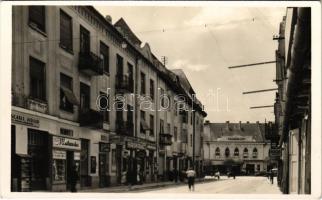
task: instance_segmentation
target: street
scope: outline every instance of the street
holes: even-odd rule
[[[215,181],[204,183],[199,183],[195,184],[195,189],[194,193],[211,194],[282,194],[279,189],[276,182],[276,178],[275,178],[273,186],[266,177],[247,177],[249,176],[236,177],[236,179],[231,178],[227,178],[227,176],[222,176],[220,181]],[[187,185],[181,185],[177,186],[173,186],[165,188],[159,189],[151,189],[142,191],[142,190],[135,192],[142,193],[185,193],[189,192]]]

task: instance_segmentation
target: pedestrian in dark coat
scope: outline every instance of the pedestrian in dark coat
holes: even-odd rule
[[[76,185],[79,178],[78,171],[77,172],[77,167],[75,164],[72,168],[70,178],[71,188],[71,192],[77,192]]]
[[[274,181],[274,174],[272,170],[270,173],[270,179],[272,185]]]

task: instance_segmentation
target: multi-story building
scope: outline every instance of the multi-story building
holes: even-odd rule
[[[260,122],[252,123],[248,122],[244,123],[231,123],[228,121],[225,123],[211,123],[207,121],[205,122],[203,135],[204,163],[206,173],[211,174],[218,170],[222,173],[228,173],[226,172],[232,170],[237,174],[248,174],[250,175],[268,170],[270,143],[265,136],[265,124],[259,123]]]
[[[274,109],[275,119],[277,126],[277,131],[280,138],[277,149],[280,153],[278,171],[279,171],[278,178],[283,193],[307,194],[311,194],[311,8],[287,8],[286,15],[280,25],[280,29],[279,36],[276,38],[278,42],[278,48],[276,51],[276,83],[278,87]]]
[[[189,166],[195,166],[199,169],[202,164],[200,151],[198,146],[200,142],[203,120],[206,115],[200,102],[194,98],[194,92],[191,86],[182,84],[187,79],[170,71],[153,55],[148,44],[141,47],[141,42],[122,18],[113,25],[110,16],[104,17],[91,6],[13,6],[12,104],[12,191],[40,190],[63,191],[69,189],[70,174],[73,166],[77,167],[80,177],[78,188],[101,187],[123,183],[126,173],[139,174],[142,182],[156,181],[161,177],[167,177],[167,172],[173,169],[185,169]],[[183,111],[174,105],[184,105],[187,110]],[[195,123],[189,121],[187,113],[191,115]],[[177,98],[178,94],[185,99]],[[189,131],[193,127],[194,132]]]

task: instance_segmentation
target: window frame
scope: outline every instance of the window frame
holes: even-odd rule
[[[29,79],[30,94],[30,98],[44,102],[47,102],[46,80],[46,70],[45,63],[31,56],[29,58],[29,75],[30,81]],[[34,67],[40,67],[41,69],[42,76],[32,75],[32,71],[33,72],[37,70],[32,70],[30,69]],[[33,88],[33,80],[36,80],[36,88]],[[32,62],[34,62],[34,65],[32,65]]]
[[[61,88],[60,90],[60,96],[59,109],[65,111],[72,113],[74,112],[74,105],[70,102],[68,100],[66,96],[65,99],[66,97],[66,102],[64,105],[62,101],[63,99],[64,93]],[[72,91],[73,91],[73,78],[63,73],[60,73],[60,87],[64,87]],[[69,81],[70,81],[70,85],[66,87],[66,86],[62,84],[63,77],[67,79],[64,80]],[[68,79],[70,80],[67,80]]]
[[[71,16],[66,13],[66,12],[61,9],[60,10],[60,33],[59,46],[66,51],[73,54],[73,21]],[[62,28],[62,19],[67,20],[69,20],[70,32],[68,34],[69,38],[62,38],[63,33],[67,32],[68,31],[63,29],[65,28]],[[67,45],[66,41],[70,41],[69,45],[68,43]]]
[[[44,6],[28,6],[28,25],[33,29],[39,32],[44,35],[46,35],[46,7]],[[36,8],[41,8],[42,10],[42,12],[37,14],[40,15],[42,19],[40,23],[40,21],[37,17],[37,16],[32,15],[36,10],[33,11],[31,10]],[[32,18],[36,17],[35,19]],[[39,15],[38,17],[40,18]]]

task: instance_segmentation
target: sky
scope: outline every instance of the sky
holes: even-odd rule
[[[269,61],[274,61],[277,47],[277,41],[273,39],[273,35],[277,35],[279,31],[279,25],[286,12],[286,8],[280,7],[223,7],[213,6],[201,7],[131,6],[96,6],[95,8],[103,15],[111,15],[113,24],[122,17],[143,44],[149,43],[151,50],[160,60],[163,55],[167,57],[167,69],[183,69],[198,98],[205,106],[205,110],[208,115],[205,119],[214,122],[239,122],[274,121],[273,108],[249,109],[253,106],[274,105],[275,91],[243,95],[243,92],[248,91],[275,88],[275,64],[259,65],[251,67],[228,69],[229,66]]]

